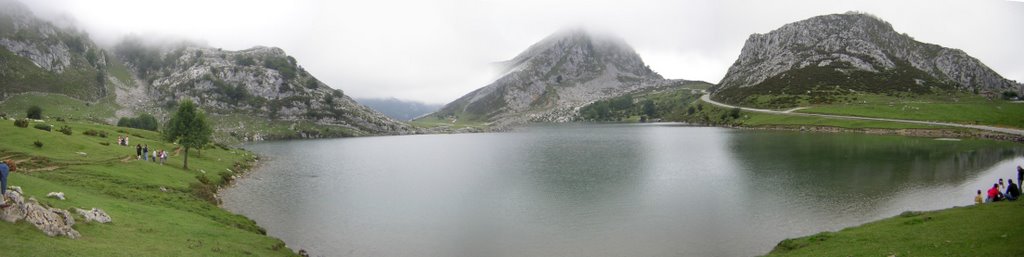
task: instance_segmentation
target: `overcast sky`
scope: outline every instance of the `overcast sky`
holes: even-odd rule
[[[765,33],[785,24],[818,15],[856,11],[868,12],[890,22],[897,31],[906,33],[918,40],[964,50],[1009,79],[1024,81],[1024,2],[1003,0],[845,1],[811,0],[756,1],[588,0],[487,0],[477,1],[461,0],[439,1],[405,0],[353,1],[308,0],[284,1],[273,0],[21,0],[43,17],[71,20],[102,44],[111,44],[128,33],[161,38],[183,38],[230,50],[239,50],[257,45],[281,47],[315,76],[354,97],[390,97],[434,103],[446,103],[494,80],[489,63],[509,59],[551,33],[564,28],[583,26],[615,34],[628,41],[653,69],[667,78],[694,79],[717,83],[737,57],[745,40],[751,33]]]

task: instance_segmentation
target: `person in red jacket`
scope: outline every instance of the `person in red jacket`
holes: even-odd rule
[[[1002,196],[1002,195],[999,189],[999,184],[995,183],[992,188],[989,189],[987,193],[988,195],[987,202],[991,202],[1000,201]]]

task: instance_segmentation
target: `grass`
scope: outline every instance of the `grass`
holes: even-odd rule
[[[1014,202],[1003,202],[955,208],[928,212],[907,212],[898,216],[869,223],[835,232],[825,232],[805,237],[783,240],[767,256],[1024,256],[1024,220],[1020,217],[1024,209],[1024,200]]]
[[[131,144],[148,144],[151,149],[174,149],[176,145],[160,142],[156,132],[103,125],[79,121],[45,123],[60,126],[67,125],[73,129],[72,135],[13,126],[13,121],[0,121],[0,158],[20,161],[19,170],[10,175],[8,184],[22,187],[27,196],[33,196],[44,204],[59,208],[101,208],[113,218],[113,222],[106,224],[87,224],[77,214],[75,227],[83,236],[76,240],[60,237],[50,238],[22,220],[15,224],[0,222],[0,234],[6,235],[0,243],[4,255],[15,256],[128,256],[147,255],[170,256],[294,256],[281,240],[265,236],[261,228],[247,218],[229,212],[196,195],[197,176],[206,176],[212,185],[223,184],[224,180],[220,173],[231,174],[248,166],[255,157],[252,153],[238,149],[211,148],[190,152],[190,170],[182,170],[182,155],[171,153],[166,166],[134,159],[135,148],[115,145],[117,135],[130,135]],[[50,191],[65,192],[67,201],[44,197]],[[86,130],[106,131],[107,138],[82,134]],[[38,139],[45,145],[39,149],[31,144]]]
[[[741,120],[742,125],[750,127],[765,127],[769,126],[796,127],[806,125],[836,127],[840,128],[857,129],[869,129],[873,128],[882,129],[956,129],[946,127],[907,123],[876,121],[860,120],[842,119],[819,117],[814,117],[748,112],[743,112],[745,119]]]
[[[429,115],[409,122],[409,124],[415,127],[431,129],[429,128],[438,128],[461,129],[465,128],[476,129],[482,129],[488,127],[487,123],[483,121],[471,119],[455,119],[453,123],[451,118],[439,118],[433,115]],[[458,117],[468,117],[464,114]]]
[[[980,96],[965,94],[941,95],[921,95],[906,97],[891,96],[872,94],[858,94],[854,102],[824,105],[816,105],[798,112],[871,117],[951,122],[965,124],[977,124],[1016,128],[1024,128],[1024,104],[995,99],[990,101]]]
[[[116,110],[120,108],[115,102],[114,96],[108,96],[103,98],[96,102],[90,102],[84,101],[59,94],[47,93],[28,93],[12,97],[0,103],[0,112],[8,114],[8,117],[25,117],[27,108],[34,105],[39,106],[43,109],[43,117],[56,117],[89,120],[105,120],[112,119],[115,115]]]

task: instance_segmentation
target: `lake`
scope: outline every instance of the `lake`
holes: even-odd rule
[[[266,157],[260,167],[222,193],[225,208],[253,219],[273,236],[283,239],[293,250],[304,249],[315,255],[336,256],[750,256],[768,253],[780,240],[834,230],[892,216],[908,210],[932,210],[973,204],[974,191],[987,188],[1000,177],[1016,179],[1016,165],[1024,164],[1024,148],[1019,144],[978,140],[953,141],[892,136],[742,130],[669,124],[571,124],[528,127],[504,133],[372,137],[256,143],[244,147]]]

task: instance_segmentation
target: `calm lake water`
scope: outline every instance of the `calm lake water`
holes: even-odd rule
[[[1024,164],[1024,148],[1019,144],[969,140],[951,141],[907,137],[741,130],[673,125],[573,125],[531,127],[505,133],[376,137],[259,143],[245,147],[268,157],[260,168],[223,193],[225,208],[252,218],[295,250],[305,249],[314,255],[337,256],[748,256],[765,254],[780,240],[860,224],[911,210],[932,210],[972,204],[975,191],[991,185],[999,177],[1016,177],[1015,165]]]

